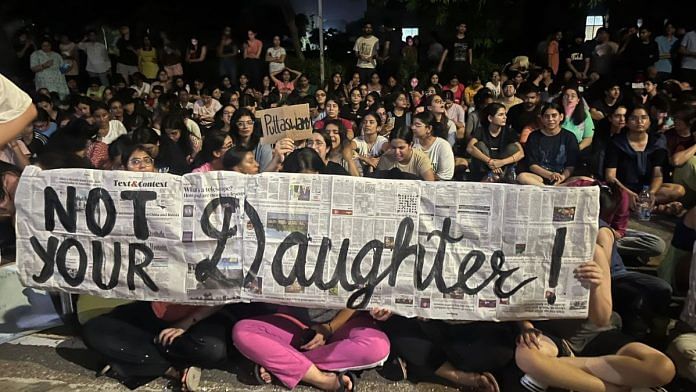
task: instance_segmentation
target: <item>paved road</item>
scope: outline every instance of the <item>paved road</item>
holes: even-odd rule
[[[11,343],[0,345],[0,392],[85,392],[89,391],[118,392],[129,390],[114,380],[105,377],[95,378],[97,364],[95,356],[87,350],[79,339],[47,334],[36,334]],[[288,391],[280,386],[249,386],[239,381],[235,368],[231,372],[216,370],[204,370],[202,386],[206,392],[249,391],[261,392]],[[432,384],[392,383],[382,378],[374,371],[362,373],[359,385],[360,391],[395,391],[400,392],[455,391],[455,389]],[[138,389],[138,391],[151,392],[174,391],[173,387],[163,379],[158,379]],[[307,387],[299,387],[299,391],[317,391]]]

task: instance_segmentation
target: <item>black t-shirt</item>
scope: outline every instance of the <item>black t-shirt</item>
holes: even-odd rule
[[[650,185],[653,177],[653,169],[657,167],[665,168],[668,163],[668,152],[666,146],[666,141],[664,135],[653,133],[650,134],[645,150],[641,152],[636,152],[628,144],[626,133],[616,136],[610,144],[606,154],[605,168],[617,168],[616,177],[624,185],[635,192],[640,192],[643,186]]]
[[[507,120],[509,125],[519,134],[522,132],[525,127],[530,127],[534,129],[538,127],[538,117],[540,108],[538,105],[533,111],[526,111],[524,103],[511,107],[507,113]]]
[[[321,174],[342,175],[349,175],[349,173],[339,164],[335,162],[331,161],[329,161],[325,167],[324,170],[322,170]]]
[[[572,43],[568,48],[566,54],[566,59],[570,59],[573,66],[577,71],[582,72],[585,68],[585,59],[591,57],[588,53],[584,44],[578,44]]]
[[[403,115],[399,117],[400,116],[397,116],[392,112],[389,113],[389,117],[388,121],[391,121],[391,117],[392,119],[393,117],[394,125],[393,129],[400,129],[404,127],[405,126],[411,126],[412,116],[411,112],[405,111]]]
[[[403,43],[401,34],[399,30],[389,31],[385,36],[385,39],[390,42],[389,46],[388,55],[391,58],[389,59],[395,61],[400,60],[401,56],[401,51],[403,47]]]
[[[122,37],[117,41],[117,47],[119,51],[119,55],[118,62],[125,65],[134,66],[138,66],[138,59],[137,54],[127,48],[136,49],[132,39],[127,40]]]
[[[608,117],[619,104],[619,103],[618,99],[617,102],[613,105],[608,105],[604,99],[597,99],[589,106],[601,112],[606,117],[604,118]]]
[[[467,37],[461,38],[457,38],[456,35],[454,39],[447,48],[449,52],[449,56],[453,64],[468,64],[468,50],[472,47],[471,43]]]
[[[362,119],[365,113],[364,108],[361,104],[360,108],[356,111],[352,110],[352,105],[346,104],[341,107],[339,117],[346,119],[355,123],[356,127],[360,126]],[[357,132],[355,136],[358,136]]]
[[[493,159],[499,159],[504,158],[503,153],[506,147],[511,144],[518,142],[519,138],[518,134],[508,127],[503,128],[496,137],[493,137],[488,130],[483,127],[479,127],[472,132],[472,137],[485,144],[488,148],[490,153],[489,157]]]
[[[547,136],[540,130],[535,131],[530,134],[524,147],[526,160],[529,166],[535,164],[553,172],[560,173],[567,167],[575,167],[579,153],[579,146],[576,138],[573,133],[562,128],[559,133],[553,136]]]

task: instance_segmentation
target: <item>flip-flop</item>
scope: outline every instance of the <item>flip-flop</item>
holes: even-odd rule
[[[193,392],[199,391],[200,382],[201,378],[201,369],[197,367],[189,367],[184,370],[181,379],[182,389],[186,391]]]
[[[267,382],[262,378],[260,373],[261,365],[255,363],[253,367],[253,374],[254,378],[258,384],[258,385],[262,385],[271,384],[272,380]]]
[[[493,385],[495,392],[500,392],[500,389],[496,379],[495,378],[491,373],[487,372],[483,372],[482,374],[481,372],[481,376],[485,378],[489,383]]]
[[[384,363],[382,367],[378,368],[378,373],[383,377],[388,380],[396,382],[401,381],[407,379],[408,375],[405,361],[401,357],[395,356],[390,358]]]
[[[357,385],[357,378],[354,373],[350,372],[340,372],[336,373],[339,384],[339,388],[334,391],[336,392],[358,392]],[[343,380],[343,376],[348,376],[351,382],[352,386],[351,390],[346,389],[346,385]]]

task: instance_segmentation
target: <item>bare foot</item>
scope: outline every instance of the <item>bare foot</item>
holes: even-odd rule
[[[460,386],[462,391],[491,392],[499,392],[499,387],[493,375],[487,372],[483,373],[479,373],[456,371],[454,373],[456,378],[455,383]]]

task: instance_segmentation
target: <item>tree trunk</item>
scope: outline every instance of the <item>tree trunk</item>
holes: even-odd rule
[[[280,7],[284,17],[286,23],[290,33],[290,37],[292,41],[297,57],[304,63],[305,58],[301,48],[298,29],[295,22],[296,14],[292,5],[289,0],[281,0],[280,3]]]

